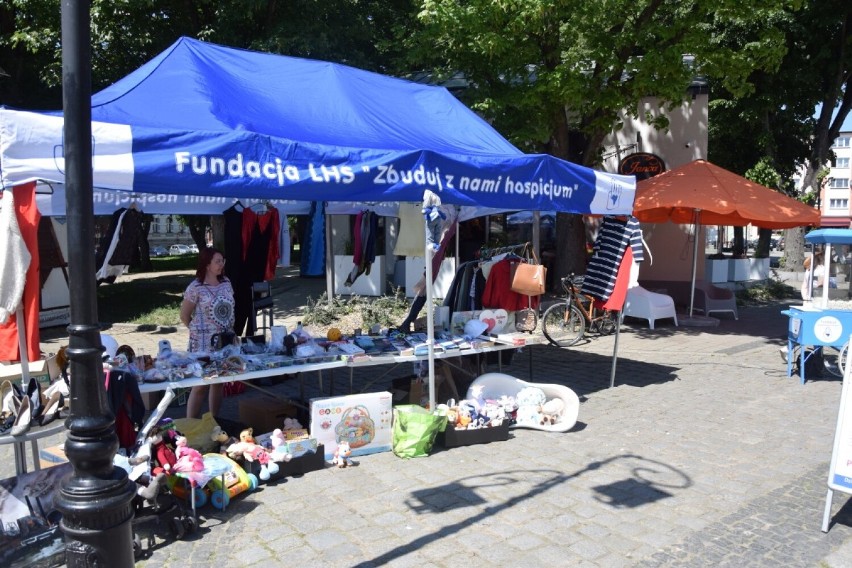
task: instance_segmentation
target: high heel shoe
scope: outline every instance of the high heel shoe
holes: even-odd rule
[[[59,418],[65,404],[65,398],[62,393],[54,391],[46,404],[45,404],[44,409],[38,419],[38,421],[41,426],[45,426]]]
[[[40,417],[44,409],[44,405],[45,401],[41,390],[41,386],[38,380],[34,376],[29,382],[26,395],[30,400],[30,405],[31,419],[36,420]]]
[[[22,397],[23,397],[23,393],[18,385],[8,380],[4,380],[0,386],[0,412],[4,412],[8,415],[14,415]]]
[[[24,397],[17,411],[16,418],[10,432],[11,436],[18,436],[27,432],[30,428],[32,416],[29,397]]]

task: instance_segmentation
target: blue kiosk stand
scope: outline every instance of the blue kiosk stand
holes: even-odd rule
[[[789,316],[788,337],[788,354],[794,354],[796,345],[800,346],[799,350],[801,383],[805,384],[805,360],[814,353],[814,349],[808,351],[807,347],[819,348],[830,345],[841,351],[841,355],[845,357],[847,350],[842,349],[852,333],[852,310],[828,309],[828,286],[824,286],[822,298],[814,298],[812,305],[793,306],[781,312]],[[830,270],[831,244],[852,245],[852,229],[817,229],[805,235],[805,241],[812,245],[819,244],[825,245],[826,270]],[[787,363],[787,377],[793,376],[793,357],[789,355]],[[840,361],[841,369],[845,365],[845,361]]]

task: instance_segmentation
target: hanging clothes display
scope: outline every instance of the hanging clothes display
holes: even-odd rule
[[[279,255],[279,241],[280,221],[277,208],[271,207],[264,212],[259,214],[247,207],[243,211],[242,231],[243,253],[243,258],[249,270],[252,282],[262,282],[272,280],[275,275],[275,268]]]
[[[485,287],[482,299],[483,307],[496,309],[500,308],[510,311],[516,311],[521,309],[530,308],[537,309],[541,297],[524,295],[510,290],[514,273],[514,267],[523,260],[516,256],[511,256],[494,263],[485,282]]]
[[[39,284],[40,263],[37,238],[38,227],[41,216],[35,204],[35,183],[29,183],[5,190],[3,194],[2,206],[5,210],[7,204],[14,204],[7,212],[0,211],[0,215],[13,213],[22,239],[30,256],[29,265],[26,269],[23,290],[20,303],[23,309],[24,321],[19,323],[24,325],[27,351],[26,356],[29,361],[36,361],[40,359],[39,303],[40,288]],[[11,314],[0,326],[0,361],[20,361],[17,314]],[[0,296],[5,297],[7,293],[5,281],[0,286]],[[8,227],[4,227],[0,238],[9,239]],[[9,248],[3,247],[3,256],[9,255]],[[11,268],[4,265],[3,272]]]
[[[243,254],[243,234],[242,229],[244,208],[241,203],[237,202],[223,212],[224,224],[224,255],[226,260],[225,273],[231,282],[234,293],[234,314],[235,318],[234,331],[238,336],[242,336],[252,310],[252,281]]]
[[[371,268],[376,256],[376,244],[378,229],[378,215],[372,211],[364,211],[357,214],[355,224],[353,228],[353,267],[343,286],[351,287],[358,277],[365,273],[369,275]]]
[[[118,209],[113,215],[109,229],[102,239],[96,262],[97,267],[96,278],[99,283],[105,282],[112,283],[120,275],[136,260],[142,258],[140,249],[143,238],[143,214],[134,207]]]
[[[582,287],[581,292],[604,302],[613,294],[625,250],[629,245],[632,251],[633,259],[641,263],[644,259],[641,230],[639,222],[635,217],[625,217],[605,216],[600,228],[595,242],[593,255],[589,262]],[[623,286],[625,295],[627,283]]]
[[[325,243],[325,202],[312,202],[304,235],[300,235],[301,248],[300,275],[306,277],[316,277],[325,275],[326,256]]]

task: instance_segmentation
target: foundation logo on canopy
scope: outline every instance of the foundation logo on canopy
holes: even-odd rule
[[[643,180],[658,175],[666,170],[664,161],[658,156],[654,154],[642,152],[637,152],[624,157],[619,164],[618,173],[624,175],[635,175],[637,181]]]

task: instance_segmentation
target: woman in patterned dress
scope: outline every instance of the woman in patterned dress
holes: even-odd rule
[[[189,328],[189,342],[188,351],[193,352],[209,352],[211,348],[211,338],[218,333],[233,331],[234,321],[234,293],[230,281],[224,274],[225,260],[223,254],[215,248],[209,247],[200,251],[196,277],[186,289],[180,311],[181,322]],[[199,418],[204,396],[209,392],[209,410],[215,417],[219,412],[223,396],[224,383],[214,385],[193,387],[187,402],[187,418]]]

